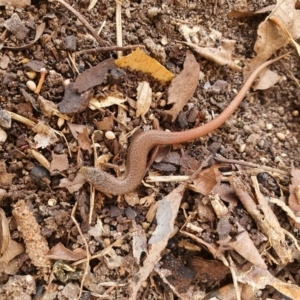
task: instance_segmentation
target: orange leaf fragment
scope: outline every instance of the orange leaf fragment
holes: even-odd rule
[[[174,75],[164,67],[156,60],[149,56],[143,52],[138,48],[132,53],[127,56],[122,57],[116,60],[115,59],[115,63],[118,67],[123,68],[128,68],[135,71],[140,71],[144,73],[149,74],[153,77],[158,80],[162,83],[166,83],[170,81],[174,78]]]

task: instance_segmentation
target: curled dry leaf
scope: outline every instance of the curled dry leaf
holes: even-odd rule
[[[3,46],[4,49],[15,50],[21,50],[29,48],[35,44],[39,39],[43,33],[43,32],[45,28],[45,23],[42,23],[37,26],[36,27],[36,32],[34,40],[30,43],[26,45],[22,46],[16,47]]]
[[[189,187],[190,188],[195,191],[204,195],[209,195],[210,193],[217,184],[220,183],[221,179],[221,174],[219,170],[220,165],[212,165],[210,168],[200,171],[193,180],[193,186]]]
[[[170,115],[172,119],[172,122],[174,122],[178,115],[178,114],[186,104],[191,98],[195,91],[199,81],[199,77],[200,67],[195,58],[193,54],[188,51],[185,58],[184,67],[180,74],[175,77],[172,81],[170,86],[168,90],[168,104],[174,104],[172,108],[165,112]]]
[[[296,300],[300,298],[300,287],[295,284],[285,282],[273,276],[268,270],[256,266],[252,266],[250,270],[243,270],[237,269],[237,280],[242,283],[245,283],[251,286],[256,291],[264,289],[266,285],[270,285],[282,294],[290,299]]]
[[[23,23],[17,13],[13,13],[10,18],[11,19],[6,20],[3,25],[9,31],[19,40],[24,40],[27,36],[29,32],[29,30]]]
[[[267,270],[267,266],[261,256],[250,237],[247,231],[243,230],[243,229],[240,225],[239,227],[239,233],[234,238],[229,241],[224,240],[226,241],[219,242],[221,245],[221,247],[228,247],[235,250],[238,253],[243,257],[254,265]]]
[[[92,110],[100,109],[114,105],[121,105],[127,100],[120,95],[109,95],[102,99],[92,98],[89,103],[89,108]]]
[[[185,184],[181,184],[168,195],[158,202],[158,206],[156,216],[157,226],[151,237],[148,242],[148,246],[149,252],[138,272],[135,277],[137,279],[128,286],[131,291],[131,295],[129,299],[133,300],[137,299],[137,295],[138,291],[142,284],[148,277],[161,257],[161,253],[167,245],[169,239],[172,235],[174,228],[174,222],[177,216],[183,194],[185,188]]]
[[[61,179],[59,186],[59,187],[63,188],[63,187],[67,188],[70,193],[73,194],[73,193],[78,191],[83,185],[86,181],[85,177],[79,172],[78,172],[73,180],[66,178]]]
[[[148,111],[150,107],[152,99],[152,90],[150,87],[149,83],[145,81],[141,82],[140,82],[137,88],[137,101],[136,106],[137,110],[136,111],[136,115],[137,117],[142,116],[142,118],[145,122],[145,115]]]
[[[269,88],[276,84],[281,78],[278,74],[268,69],[267,69],[260,73],[260,80],[257,81],[253,86],[253,90],[264,90]]]
[[[52,247],[47,256],[50,259],[58,260],[71,261],[75,261],[80,260],[86,258],[86,251],[82,249],[78,248],[72,251],[66,248],[63,244],[59,242],[59,243]]]
[[[37,133],[34,137],[35,142],[37,143],[36,147],[39,148],[45,148],[50,145],[55,143],[59,140],[53,130],[51,130],[51,128],[45,124],[41,122],[39,122],[33,126],[32,129],[33,131]]]
[[[244,81],[248,80],[247,79],[253,71],[279,49],[283,48],[289,41],[283,31],[272,22],[269,21],[269,17],[274,17],[279,20],[295,41],[300,37],[300,11],[295,9],[295,0],[278,0],[276,5],[274,9],[268,18],[263,22],[259,26],[257,33],[258,38],[255,44],[254,49],[257,55],[252,59],[247,67],[243,69],[244,77]]]
[[[298,190],[300,185],[300,170],[293,167],[291,171],[291,177],[292,175],[291,182],[291,183],[289,187],[290,196],[289,194],[288,204],[290,208],[294,213],[296,217],[300,217],[300,202]],[[300,223],[295,223],[294,226],[295,228],[300,229]]]
[[[225,39],[221,41],[221,45],[217,48],[207,47],[201,47],[196,45],[192,43],[183,42],[181,43],[185,44],[191,48],[203,57],[220,65],[227,65],[234,71],[241,71],[241,67],[239,66],[233,61],[232,60],[231,56],[234,49],[235,40],[229,40]]]
[[[263,8],[259,10],[255,11],[251,11],[249,10],[247,5],[245,6],[238,6],[234,5],[234,6],[230,12],[228,13],[228,17],[233,18],[238,18],[251,17],[253,16],[271,12],[275,7],[275,5],[270,5]]]

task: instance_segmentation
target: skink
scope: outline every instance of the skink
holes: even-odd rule
[[[262,70],[285,56],[285,54],[272,60],[267,61],[262,64],[256,69],[252,73],[244,84],[242,88],[222,113],[208,123],[195,128],[179,132],[169,132],[154,130],[143,132],[136,136],[129,147],[127,156],[126,167],[126,172],[121,178],[117,178],[110,174],[97,168],[89,167],[83,167],[79,170],[85,177],[87,181],[93,185],[98,190],[107,195],[122,195],[133,191],[140,183],[145,175],[148,153],[157,145],[162,145],[177,144],[190,141],[208,134],[212,132],[222,125],[233,113],[237,108],[245,96],[254,81]]]

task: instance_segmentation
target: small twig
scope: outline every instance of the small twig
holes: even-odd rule
[[[45,82],[45,78],[47,73],[47,70],[45,68],[41,68],[40,71],[40,78],[37,86],[35,90],[34,89],[34,93],[39,94],[43,84]]]
[[[125,46],[121,46],[123,47],[117,46],[98,47],[93,49],[88,49],[75,52],[73,54],[77,55],[86,54],[92,54],[104,52],[119,51],[126,51],[133,50],[137,48],[145,48],[145,46],[143,45],[129,45]]]
[[[121,10],[122,0],[116,0],[116,38],[117,46],[122,47],[122,27]],[[122,51],[118,51],[117,54],[118,54],[118,58],[122,56]]]
[[[230,164],[236,164],[243,165],[249,167],[255,168],[259,168],[266,171],[278,173],[283,175],[287,175],[291,174],[287,171],[274,168],[266,166],[256,164],[239,160],[227,159],[218,154],[216,155],[215,155],[214,159],[218,161]]]
[[[236,269],[234,265],[234,263],[230,255],[228,255],[229,266],[231,273],[233,281],[233,283],[236,295],[236,299],[239,300],[241,299],[241,291],[239,287],[237,278]]]
[[[68,9],[80,20],[83,24],[92,34],[100,46],[105,46],[105,44],[103,40],[97,33],[94,29],[82,15],[78,12],[71,6],[63,0],[55,0],[65,6]]]
[[[82,277],[80,286],[80,290],[79,294],[77,298],[79,300],[81,297],[83,289],[83,285],[89,269],[90,255],[89,251],[88,244],[81,230],[81,229],[74,216],[77,205],[74,205],[71,216],[71,218],[75,225],[85,245],[86,251],[86,264],[83,276]]]
[[[129,236],[133,234],[132,233],[136,230],[134,230],[130,232],[121,237],[113,243],[98,253],[92,256],[91,256],[90,260],[101,257],[107,254],[109,250],[117,245],[120,245],[121,240],[122,241]],[[85,258],[83,259],[82,259],[71,264],[73,265],[71,266],[75,266],[87,261],[87,259]]]

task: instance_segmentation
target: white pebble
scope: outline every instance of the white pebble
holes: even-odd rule
[[[111,131],[107,131],[105,134],[105,136],[106,138],[111,140],[116,138],[115,134]]]
[[[7,137],[7,135],[5,131],[1,128],[0,129],[0,141],[1,143],[6,141]]]
[[[246,144],[241,144],[239,147],[238,151],[241,153],[243,153],[244,152],[246,148]]]
[[[266,128],[267,130],[271,130],[273,127],[274,126],[270,123],[268,123],[267,125],[266,123]]]
[[[34,81],[30,80],[26,82],[26,85],[28,88],[29,89],[32,91],[35,91],[36,87],[36,85]]]
[[[276,136],[279,140],[284,141],[285,139],[286,138],[284,133],[278,132],[277,131]]]
[[[296,117],[299,115],[299,111],[298,110],[294,110],[292,113],[293,116]]]
[[[48,204],[49,206],[53,206],[57,204],[57,200],[53,198],[49,198],[51,199],[48,199]]]

